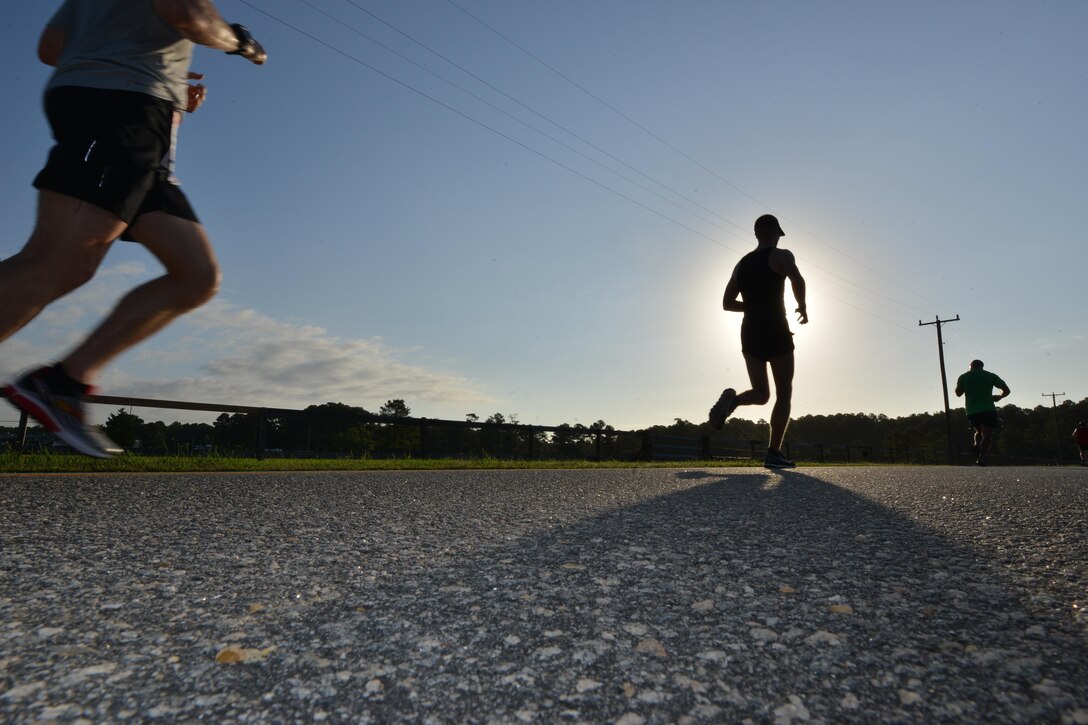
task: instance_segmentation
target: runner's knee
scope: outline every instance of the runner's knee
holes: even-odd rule
[[[768,389],[753,388],[752,393],[752,402],[756,405],[763,405],[770,401],[770,393]]]
[[[171,275],[180,283],[182,292],[180,301],[185,307],[192,309],[203,305],[215,296],[219,291],[221,276],[220,268],[214,259],[209,259],[182,272],[172,271]]]

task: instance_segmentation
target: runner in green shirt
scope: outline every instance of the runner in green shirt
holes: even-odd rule
[[[997,375],[984,369],[984,363],[977,359],[971,362],[969,371],[963,374],[958,378],[955,391],[956,397],[965,396],[965,408],[968,420],[974,428],[974,444],[973,451],[976,457],[976,465],[985,465],[984,460],[991,446],[993,429],[1000,428],[995,403],[1010,394],[1010,387]],[[995,387],[1003,392],[998,396],[993,393]]]

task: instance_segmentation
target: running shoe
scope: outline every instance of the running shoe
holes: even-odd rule
[[[41,424],[72,449],[82,454],[99,458],[110,458],[123,451],[100,430],[85,423],[82,396],[78,394],[62,393],[50,379],[52,371],[48,368],[41,368],[26,375],[5,387],[10,402]]]
[[[768,468],[775,469],[794,468],[796,463],[785,458],[780,451],[772,450],[768,450],[764,462],[764,466]]]
[[[721,429],[725,421],[737,407],[737,395],[735,390],[731,388],[727,388],[722,393],[718,400],[711,408],[709,414],[709,423],[716,429]]]

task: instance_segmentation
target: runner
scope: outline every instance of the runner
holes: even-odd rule
[[[983,369],[985,364],[979,359],[971,361],[969,371],[964,373],[958,378],[955,390],[956,397],[965,396],[965,408],[967,417],[974,430],[973,441],[973,450],[976,465],[984,466],[986,457],[992,444],[993,431],[1001,427],[996,410],[996,402],[1012,393],[1006,383],[997,375]],[[999,395],[992,394],[995,387],[1003,392]]]
[[[1088,466],[1088,424],[1084,421],[1080,421],[1074,430],[1072,436],[1075,440],[1078,447],[1082,466]]]
[[[784,234],[776,217],[766,214],[757,219],[754,226],[757,248],[742,258],[735,268],[725,290],[723,308],[727,311],[743,312],[741,343],[751,388],[739,394],[732,388],[727,388],[709,412],[709,423],[719,430],[738,405],[764,405],[771,398],[767,369],[769,364],[775,385],[775,400],[770,419],[770,437],[764,465],[770,468],[792,468],[795,464],[783,456],[781,448],[790,416],[794,367],[794,345],[785,310],[784,297],[785,279],[789,279],[797,305],[799,324],[808,323],[805,282],[790,251],[777,247]]]
[[[162,329],[176,317],[207,302],[218,290],[219,268],[206,233],[164,162],[171,159],[173,118],[178,109],[193,111],[204,101],[205,87],[189,84],[189,68],[195,44],[227,52],[261,65],[268,55],[243,26],[226,24],[210,0],[66,0],[44,29],[37,48],[40,61],[56,68],[45,90],[45,109],[56,143],[33,185],[39,190],[37,222],[29,240],[20,252],[0,263],[0,342],[22,329],[48,305],[91,279],[113,242],[123,235],[143,245],[163,263],[165,274],[130,291],[88,337],[58,363],[31,371],[4,388],[11,401],[75,450],[86,455],[108,457],[120,451],[101,431],[85,423],[83,400],[103,367],[119,354]]]

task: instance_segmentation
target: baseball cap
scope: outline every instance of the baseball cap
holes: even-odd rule
[[[778,220],[774,215],[767,214],[761,216],[755,221],[754,230],[757,236],[767,233],[777,233],[783,236],[786,234],[782,230]]]

